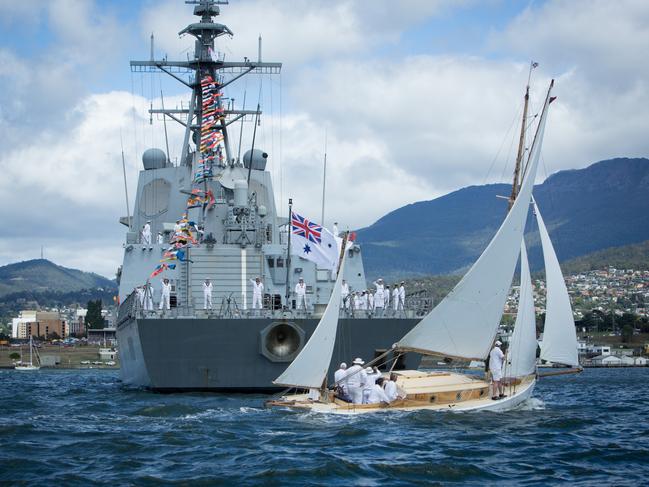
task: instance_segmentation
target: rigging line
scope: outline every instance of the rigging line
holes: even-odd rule
[[[282,133],[283,133],[282,128],[283,123],[282,100],[283,92],[282,75],[280,71],[279,78],[280,87],[279,90],[279,118],[280,116],[279,125],[279,161],[280,187],[280,197],[282,202],[284,197],[283,190],[283,169],[282,164],[283,156]]]
[[[507,130],[495,155],[486,174],[482,184],[485,184],[494,166],[496,161],[498,158],[507,138],[512,130],[516,121],[518,117],[518,113],[520,110],[523,102],[519,102],[519,104],[513,116],[512,121],[508,130]]]

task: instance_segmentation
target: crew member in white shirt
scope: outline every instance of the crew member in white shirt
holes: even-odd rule
[[[372,389],[375,384],[377,379],[381,378],[381,373],[376,367],[372,368],[373,367],[366,367],[365,371],[367,379],[366,383],[363,389],[363,403],[368,405],[369,401],[369,396]]]
[[[342,279],[341,290],[341,307],[345,309],[349,309],[349,286],[346,281],[347,280]]]
[[[163,244],[164,242],[164,238],[162,232],[158,232],[157,237],[157,244]]]
[[[405,307],[405,282],[401,281],[399,288],[399,304],[398,309],[403,311]]]
[[[386,311],[389,310],[390,300],[391,294],[390,287],[389,285],[385,285],[384,294],[384,307]]]
[[[204,310],[212,309],[212,296],[213,286],[209,279],[206,278],[203,284],[204,306]]]
[[[395,373],[391,373],[389,380],[385,381],[383,386],[384,390],[389,402],[392,402],[398,398],[399,398],[399,394],[397,384],[396,385],[397,376]]]
[[[162,310],[164,306],[164,308],[170,311],[170,301],[171,285],[169,279],[165,278],[162,283],[161,290],[161,297],[159,305],[159,309]]]
[[[147,246],[151,249],[151,228],[150,221],[147,221],[144,225],[141,232],[142,242],[143,245],[142,250],[144,250],[144,247]]]
[[[262,309],[263,303],[262,296],[263,298],[264,285],[261,281],[260,277],[250,280],[253,286],[253,298],[252,309]]]
[[[399,300],[399,287],[396,283],[393,287],[391,300],[392,302],[393,310],[396,312],[398,310]]]
[[[342,362],[338,370],[336,370],[334,374],[334,378],[335,384],[339,386],[345,395],[349,395],[349,391],[346,379],[347,371],[347,364],[344,362]]]
[[[354,404],[362,404],[363,396],[363,389],[367,381],[366,373],[362,366],[364,362],[360,357],[353,360],[353,364],[347,371],[347,377],[346,379],[349,390],[349,394]]]
[[[500,348],[502,344],[501,340],[497,340],[494,345],[494,346],[489,355],[489,367],[492,378],[492,399],[495,400],[506,397],[504,394],[504,387],[502,383],[502,367],[504,360],[504,354]]]
[[[295,287],[296,301],[297,301],[296,306],[298,310],[302,309],[306,309],[307,305],[306,304],[306,286],[302,277],[300,277],[298,282]]]
[[[373,283],[376,289],[374,296],[374,304],[375,314],[379,317],[383,315],[383,311],[385,302],[385,289],[383,281],[380,277],[378,280]]]
[[[382,403],[389,404],[390,401],[385,392],[383,388],[383,378],[378,378],[371,388],[368,397],[367,404],[375,404]]]

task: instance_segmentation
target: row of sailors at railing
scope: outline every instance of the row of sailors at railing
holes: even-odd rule
[[[373,311],[380,316],[383,312],[391,307],[395,311],[403,310],[405,306],[405,282],[403,281],[399,284],[394,284],[391,290],[389,285],[384,284],[383,280],[380,278],[374,282],[375,290],[373,293],[371,289],[360,291],[350,291],[348,284],[343,280],[342,285],[341,296],[342,302],[341,306],[347,310],[349,309]]]
[[[351,292],[346,281],[342,280],[341,301],[341,308],[346,309],[372,311],[378,316],[382,315],[384,308],[389,309],[391,303],[394,311],[404,310],[405,292],[404,281],[399,285],[395,284],[391,294],[389,286],[384,286],[381,278],[374,283],[376,287],[374,294],[371,290]],[[264,294],[264,285],[260,277],[250,280],[253,291],[252,310],[260,310],[264,308],[263,298]],[[135,288],[140,306],[145,310],[153,310],[153,298],[149,283]],[[294,289],[297,310],[304,310],[308,309],[306,296],[307,292],[307,286],[301,276]],[[164,278],[161,284],[160,294],[159,309],[170,309],[171,287],[170,279]],[[209,279],[205,279],[202,285],[203,295],[203,309],[208,310],[213,309],[213,285]]]
[[[339,368],[334,375],[336,396],[345,401],[356,404],[366,404],[391,403],[396,400],[405,398],[406,394],[402,391],[400,391],[396,383],[397,375],[391,372],[389,380],[384,379],[377,367],[363,367],[365,362],[360,358],[356,358],[353,362],[351,367],[347,368],[346,362],[341,363]],[[311,394],[317,393],[317,390],[312,390]],[[316,400],[318,399],[315,395],[311,398]]]

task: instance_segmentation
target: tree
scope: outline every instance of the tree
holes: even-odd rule
[[[18,360],[20,358],[20,354],[16,352],[12,352],[9,356],[10,359],[14,360]]]
[[[101,298],[97,300],[92,300],[88,301],[87,306],[87,311],[85,319],[85,325],[87,329],[97,329],[104,328],[104,319],[102,316],[102,303]]]
[[[57,340],[61,338],[54,330],[53,332],[49,333],[48,337],[47,338],[51,340]]]
[[[634,331],[633,326],[627,324],[623,326],[621,334],[622,334],[622,342],[624,343],[628,343],[633,335]]]

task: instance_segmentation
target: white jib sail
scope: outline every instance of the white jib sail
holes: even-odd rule
[[[521,377],[534,373],[536,366],[536,355],[537,345],[535,311],[530,272],[524,239],[521,243],[521,279],[517,314],[513,333],[511,337],[507,354],[507,364],[506,375],[510,377]]]
[[[522,239],[542,144],[550,96],[549,90],[538,126],[536,138],[531,152],[526,175],[517,198],[501,226],[483,253],[455,287],[440,303],[397,343],[397,347],[404,350],[410,350],[469,359],[485,360],[489,352],[498,328],[515,269],[519,253],[519,246]]]
[[[573,366],[579,366],[576,334],[573,313],[568,293],[558,260],[542,217],[535,202],[533,200],[540,235],[544,258],[546,278],[546,310],[544,330],[540,358],[550,362]]]
[[[341,292],[346,256],[347,252],[345,252],[340,266],[334,288],[326,308],[315,330],[304,347],[288,367],[273,383],[279,385],[290,387],[320,388],[327,375],[332,356],[336,338],[341,299]]]

